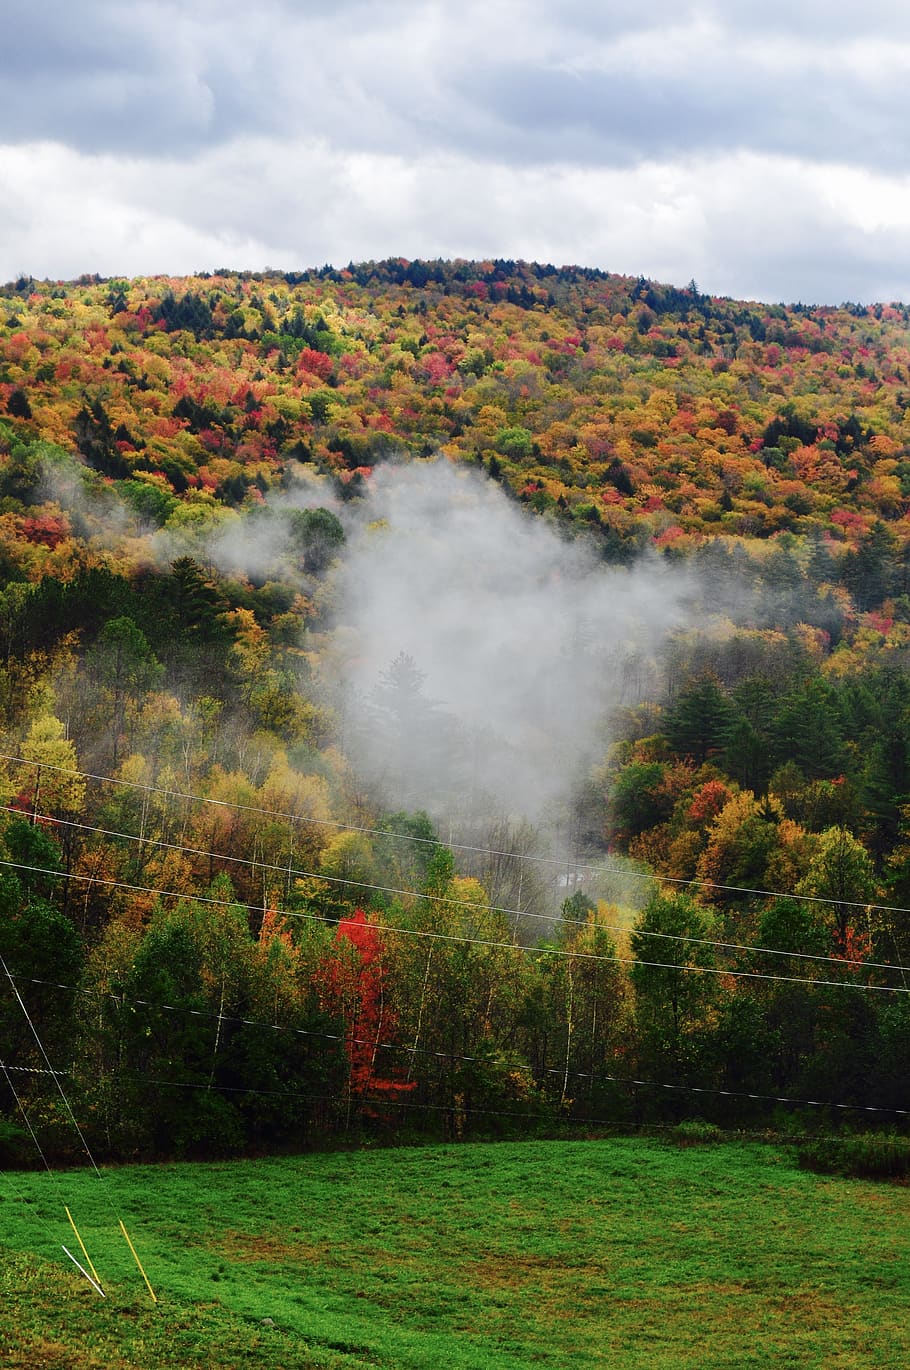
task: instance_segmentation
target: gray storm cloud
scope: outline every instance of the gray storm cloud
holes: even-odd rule
[[[185,159],[197,151],[256,136],[285,142],[309,135],[325,136],[334,153],[460,154],[518,165],[555,161],[615,167],[672,155],[739,150],[844,160],[887,168],[907,149],[906,78],[910,15],[892,6],[712,4],[601,5],[579,1],[555,8],[533,0],[491,6],[468,0],[456,11],[418,0],[324,5],[267,0],[255,7],[199,1],[121,5],[92,0],[78,6],[10,0],[0,67],[0,112],[5,142],[57,141],[84,152]]]

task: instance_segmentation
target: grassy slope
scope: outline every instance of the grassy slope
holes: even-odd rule
[[[583,1143],[538,1142],[324,1155],[243,1163],[126,1168],[108,1173],[103,1185],[89,1173],[17,1175],[0,1184],[0,1362],[9,1367],[273,1367],[445,1367],[449,1370],[617,1365],[634,1370],[714,1366],[893,1367],[910,1361],[910,1199],[906,1189],[804,1174],[772,1147],[730,1145],[682,1151],[656,1142],[624,1139]],[[71,1206],[111,1298],[105,1304],[66,1263],[58,1243],[73,1245],[61,1206]],[[123,1215],[162,1300],[153,1308],[116,1228],[114,1213]]]

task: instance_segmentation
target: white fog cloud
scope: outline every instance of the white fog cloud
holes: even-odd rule
[[[604,730],[611,710],[632,700],[628,663],[656,651],[671,630],[691,621],[693,584],[677,570],[644,559],[628,570],[605,565],[585,542],[568,540],[546,520],[526,518],[494,483],[471,471],[439,461],[377,468],[338,572],[336,669],[349,697],[346,752],[385,789],[390,804],[446,812],[472,804],[489,812],[550,824],[607,745]],[[404,653],[421,677],[419,698],[390,700],[389,670]]]

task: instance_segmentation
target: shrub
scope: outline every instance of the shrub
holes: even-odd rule
[[[892,1134],[864,1133],[862,1134],[820,1137],[806,1140],[798,1148],[797,1154],[800,1167],[818,1172],[853,1177],[879,1179],[906,1179],[910,1174],[910,1138]]]
[[[685,1147],[697,1145],[714,1144],[724,1140],[724,1134],[721,1128],[714,1124],[698,1118],[683,1121],[674,1128],[671,1135],[678,1144]]]

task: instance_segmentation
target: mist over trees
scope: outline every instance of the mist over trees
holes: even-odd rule
[[[903,306],[809,310],[744,304],[602,273],[514,263],[384,263],[331,271],[136,281],[16,282],[0,290],[0,947],[3,960],[0,1150],[29,1159],[18,1094],[50,1155],[76,1159],[76,1142],[13,983],[94,1147],[112,1157],[206,1154],[298,1145],[341,1134],[464,1136],[563,1126],[632,1125],[697,1115],[735,1126],[902,1117],[907,1105],[905,969],[910,957],[910,439],[906,416],[910,322]]]

